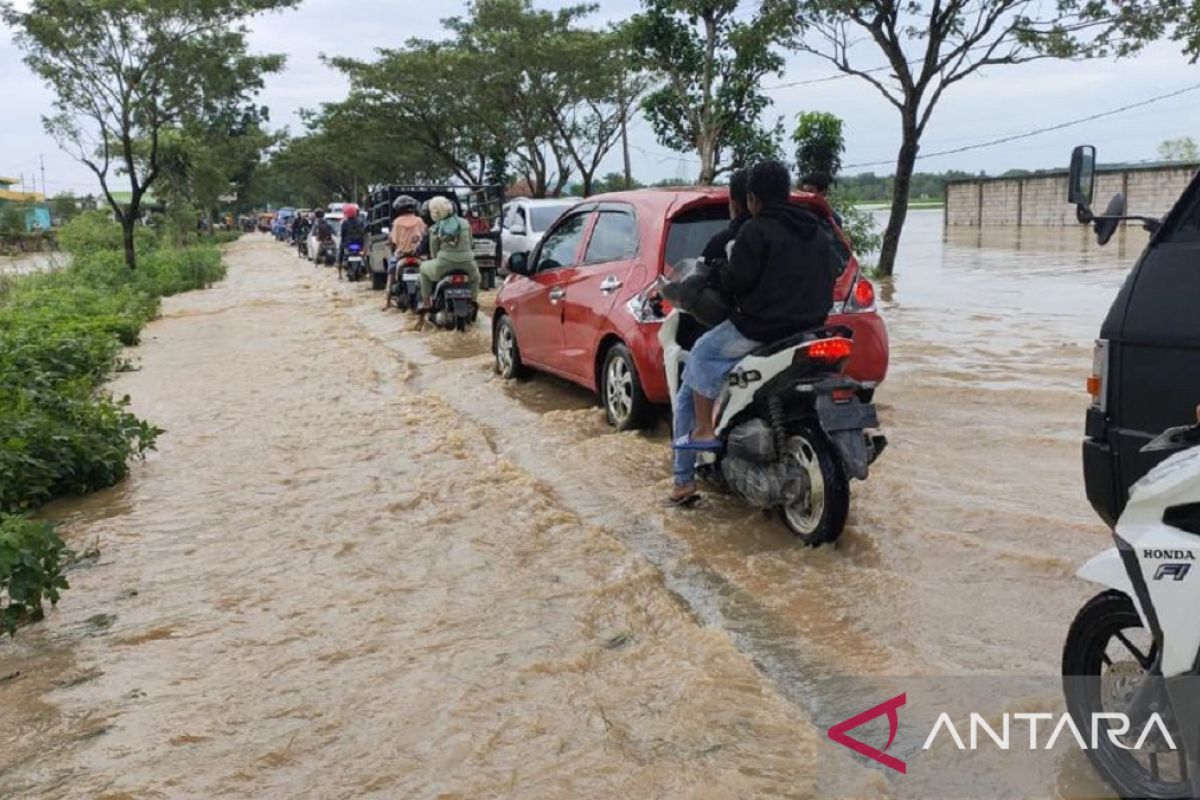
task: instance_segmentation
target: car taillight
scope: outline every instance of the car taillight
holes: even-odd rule
[[[468,276],[461,274],[456,274],[451,276],[450,280],[452,285],[460,285],[468,283]]]
[[[801,361],[805,360],[822,362],[829,364],[835,364],[849,357],[852,351],[852,343],[849,339],[838,337],[819,340],[798,349],[794,357],[794,361]]]
[[[1088,377],[1086,383],[1087,390],[1092,399],[1092,406],[1103,412],[1107,405],[1107,383],[1109,359],[1108,340],[1098,339],[1094,344],[1092,373]]]
[[[875,308],[876,296],[873,284],[865,278],[860,277],[855,283],[845,305],[845,312],[861,312],[870,311]]]

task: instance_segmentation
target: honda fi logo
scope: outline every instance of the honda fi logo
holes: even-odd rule
[[[1191,564],[1187,563],[1177,563],[1173,562],[1160,564],[1157,568],[1154,578],[1157,581],[1170,578],[1175,581],[1183,581],[1189,572]]]
[[[872,708],[851,717],[831,727],[828,731],[829,739],[896,771],[906,775],[907,767],[905,762],[884,752],[894,743],[899,727],[898,708],[906,704],[906,693],[902,693]],[[889,724],[889,736],[887,742],[881,750],[848,735],[847,732],[852,730],[885,714]]]

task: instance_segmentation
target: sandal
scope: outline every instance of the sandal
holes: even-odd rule
[[[718,452],[723,449],[723,445],[720,441],[715,439],[709,440],[697,440],[693,439],[690,433],[675,439],[671,447],[676,450],[684,450],[702,452]]]

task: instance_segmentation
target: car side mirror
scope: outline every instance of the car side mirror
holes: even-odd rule
[[[1090,210],[1094,195],[1096,147],[1088,145],[1081,145],[1073,149],[1068,180],[1068,202],[1076,206],[1078,215],[1083,222],[1090,220]]]
[[[525,236],[526,230],[523,222],[515,222],[509,229],[509,234],[517,236]]]
[[[513,254],[509,257],[508,266],[508,270],[510,273],[527,276],[531,273],[529,257],[529,252],[518,252]]]

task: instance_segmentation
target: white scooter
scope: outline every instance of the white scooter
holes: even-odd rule
[[[860,400],[862,390],[873,388],[841,374],[852,350],[852,332],[847,328],[831,328],[806,332],[759,348],[735,365],[716,407],[715,432],[724,449],[716,453],[698,453],[697,474],[719,487],[734,492],[756,508],[777,511],[787,527],[810,547],[835,542],[843,531],[849,507],[849,479],[867,479],[869,467],[886,447],[886,438],[879,433],[875,406]],[[687,352],[678,340],[681,313],[673,308],[663,321],[659,332],[673,411]],[[683,263],[674,269],[673,280],[684,280],[691,265]]]
[[[1182,450],[1153,467],[1134,487],[1114,531],[1115,546],[1090,559],[1076,575],[1108,588],[1086,603],[1072,622],[1064,648],[1062,665],[1064,692],[1069,711],[1086,740],[1098,743],[1086,752],[1101,776],[1123,797],[1152,798],[1200,797],[1200,660],[1200,467],[1200,429],[1200,425],[1168,429],[1144,447],[1144,451]],[[1097,714],[1120,714],[1122,719],[1113,722]]]

